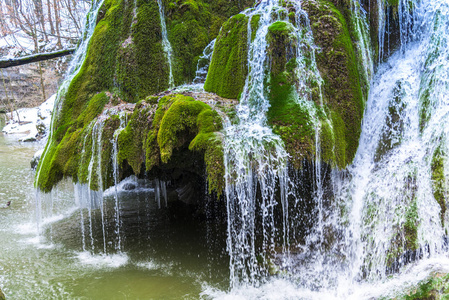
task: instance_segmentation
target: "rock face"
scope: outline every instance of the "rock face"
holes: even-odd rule
[[[39,70],[37,63],[35,63],[17,67],[8,68],[2,70],[3,74],[0,77],[0,109],[8,111],[14,110],[18,108],[31,107],[36,107],[46,100],[43,97],[41,86]],[[42,63],[43,76],[46,96],[47,98],[55,93],[64,73],[64,69],[67,67],[66,58],[62,59],[54,59]]]
[[[92,190],[105,189],[113,184],[115,180],[134,174],[138,176],[161,177],[181,182],[183,177],[192,176],[200,180],[207,174],[209,190],[220,194],[224,190],[222,140],[222,117],[227,115],[232,121],[237,100],[242,90],[247,76],[248,32],[257,30],[259,21],[257,14],[251,17],[238,13],[253,5],[253,1],[216,1],[208,0],[186,1],[160,1],[142,1],[106,0],[101,8],[87,55],[81,70],[71,83],[56,116],[52,138],[38,168],[37,186],[48,193],[63,177],[71,177],[75,182],[89,183]],[[294,167],[300,168],[304,162],[316,160],[315,125],[311,124],[319,122],[321,159],[333,167],[343,168],[351,162],[357,149],[365,98],[361,87],[360,62],[357,57],[354,36],[348,23],[351,14],[345,3],[337,3],[338,8],[331,1],[311,0],[303,2],[303,8],[309,16],[313,38],[307,45],[290,34],[297,22],[301,22],[300,13],[286,0],[284,11],[286,22],[277,22],[270,26],[267,38],[269,45],[268,53],[271,72],[267,86],[271,106],[267,115],[269,124],[284,141]],[[217,37],[205,86],[206,93],[161,93],[169,88],[170,69],[175,85],[193,82],[196,66],[204,48]],[[299,83],[298,67],[292,59],[292,52],[300,48],[310,50],[301,63],[321,73],[322,81],[307,78],[307,93],[314,115],[296,100]],[[167,58],[167,47],[164,43],[161,20],[165,20],[167,37],[171,44],[171,62]],[[118,156],[117,167],[112,164],[115,150]],[[319,49],[314,57],[314,46]]]

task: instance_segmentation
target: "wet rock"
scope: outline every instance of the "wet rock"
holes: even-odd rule
[[[137,189],[136,188],[136,184],[134,183],[127,183],[123,185],[123,190],[129,191]]]
[[[31,165],[31,167],[34,171],[37,168],[38,164],[44,150],[45,149],[40,149],[42,150],[38,150],[34,155],[30,163]],[[1,300],[1,297],[0,299]]]

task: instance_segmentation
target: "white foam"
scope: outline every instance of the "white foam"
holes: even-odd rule
[[[324,299],[353,300],[363,300],[385,298],[394,298],[406,294],[422,282],[428,279],[437,273],[449,273],[449,258],[444,256],[430,259],[425,259],[413,265],[409,266],[400,273],[382,282],[372,283],[365,282],[354,284],[342,279],[338,287],[333,289],[314,291],[302,288],[290,279],[273,279],[257,287],[242,284],[229,291],[225,291],[212,287],[207,284],[203,285],[202,297],[220,300],[236,300],[240,299],[251,300],[261,299],[265,300],[296,299],[307,299],[320,300]]]
[[[128,263],[129,257],[125,253],[104,255],[106,254],[93,254],[89,252],[85,251],[76,254],[76,258],[80,261],[81,264],[89,266],[100,269],[103,268],[118,268],[123,266]]]
[[[141,262],[136,264],[137,267],[150,270],[157,270],[161,268],[160,264],[157,263],[153,261],[148,261],[150,262]]]
[[[144,181],[146,180],[138,180],[134,175],[124,179],[124,180],[117,184],[117,192],[119,193],[140,192],[138,193],[145,192],[153,192],[154,188],[149,186],[147,182]],[[116,191],[115,186],[113,186],[104,191],[103,196],[106,197],[112,197],[115,195]],[[131,184],[135,186],[135,188],[133,189],[128,190],[124,188],[127,184]]]
[[[34,223],[26,223],[18,225],[15,230],[16,232],[17,233],[23,235],[28,235],[32,234],[37,235],[38,231],[36,224],[36,223],[32,222]]]

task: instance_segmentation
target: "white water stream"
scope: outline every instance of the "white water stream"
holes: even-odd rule
[[[169,67],[169,88],[174,88],[175,84],[173,74],[173,50],[170,42],[168,38],[164,8],[162,1],[163,0],[157,0],[158,5],[159,9],[160,21],[162,33],[162,43],[163,49],[166,55]]]

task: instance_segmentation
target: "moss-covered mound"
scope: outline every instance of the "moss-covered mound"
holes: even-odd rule
[[[219,132],[222,128],[222,122],[218,112],[202,101],[180,94],[170,94],[166,96],[150,96],[135,105],[122,103],[113,107],[114,95],[107,93],[101,93],[95,96],[98,100],[90,102],[91,105],[100,103],[101,111],[97,111],[88,125],[75,131],[69,130],[63,140],[54,148],[53,159],[50,166],[43,165],[41,169],[38,184],[42,190],[49,191],[60,180],[65,177],[70,177],[76,182],[87,184],[93,190],[105,189],[115,184],[115,179],[120,180],[132,174],[143,177],[145,173],[158,177],[161,173],[186,172],[194,173],[201,177],[207,172],[210,192],[215,191],[220,194],[224,187],[223,154],[221,136]],[[87,118],[87,111],[81,115]],[[117,162],[114,170],[115,156]],[[113,174],[118,171],[117,178]],[[103,111],[103,106],[109,101]]]
[[[200,101],[196,101],[191,97],[180,95],[171,95],[162,98],[159,102],[158,108],[154,116],[151,129],[148,131],[145,144],[146,160],[146,170],[151,171],[154,167],[191,170],[195,170],[200,176],[204,169],[198,169],[193,160],[187,158],[186,155],[189,151],[204,153],[204,160],[206,164],[206,171],[209,176],[209,188],[220,193],[224,187],[224,182],[223,153],[222,144],[219,132],[222,128],[222,123],[220,115],[208,105]]]
[[[111,186],[114,171],[111,166],[112,140],[118,143],[118,161],[121,175],[133,173],[142,176],[157,169],[180,167],[180,162],[187,163],[182,167],[196,169],[177,156],[198,152],[204,154],[211,188],[218,191],[223,187],[223,170],[220,133],[221,123],[218,114],[204,103],[173,96],[161,97],[148,97],[168,89],[169,67],[163,47],[161,23],[158,1],[142,1],[106,0],[100,12],[85,62],[63,98],[55,123],[55,130],[39,167],[37,186],[47,192],[62,178],[71,177],[77,182],[89,183],[92,189]],[[291,31],[296,21],[294,6],[286,0],[285,10],[279,12],[286,20],[270,25],[268,37],[269,44],[268,54],[271,70],[266,83],[271,105],[267,115],[269,123],[284,141],[295,167],[299,168],[302,161],[315,159],[316,138],[318,132],[321,160],[342,168],[352,161],[358,144],[363,105],[357,62],[348,28],[342,15],[330,1],[305,1],[302,6],[309,12],[315,43],[321,49],[317,57],[317,66],[325,83],[312,76],[306,77],[307,92],[299,87],[298,63],[310,67],[315,60],[311,47],[300,63],[292,59],[298,48],[305,47]],[[247,77],[248,31],[255,33],[259,25],[259,15],[250,17],[238,13],[254,1],[164,0],[163,5],[168,35],[173,51],[173,69],[175,84],[191,82],[195,73],[197,60],[208,43],[218,35],[205,89],[226,98],[238,98]],[[120,111],[130,115],[126,128],[118,130],[122,121],[118,115]],[[138,103],[135,108],[119,109],[113,112],[104,108],[119,107],[128,103]]]
[[[270,71],[267,82],[271,107],[268,112],[268,120],[274,131],[282,137],[295,167],[299,168],[303,159],[311,160],[315,159],[317,131],[320,143],[321,159],[335,166],[343,168],[352,162],[357,148],[361,130],[361,123],[364,107],[364,99],[360,80],[359,69],[361,63],[356,55],[349,28],[343,15],[330,1],[303,1],[303,8],[308,12],[315,45],[319,47],[315,58],[313,46],[298,40],[298,32],[294,33],[297,13],[289,1],[285,1],[285,11],[279,13],[285,15],[284,21],[275,22],[269,28],[267,39],[269,46],[268,52]],[[237,15],[225,23],[217,39],[205,87],[209,91],[225,97],[237,98],[243,89],[247,73],[248,37],[248,27],[254,32],[258,25],[257,15],[250,19],[244,15]],[[294,60],[298,47],[305,55],[300,61]],[[301,34],[305,34],[308,28],[304,27]],[[319,71],[320,76],[314,76]]]
[[[358,65],[362,63],[357,59],[347,23],[340,11],[330,1],[310,1],[303,7],[307,10],[310,19],[316,45],[320,47],[321,51],[317,55],[317,66],[324,81],[323,88],[323,93],[324,99],[330,111],[329,116],[334,127],[334,132],[339,136],[336,139],[340,144],[341,151],[338,151],[340,157],[339,161],[344,161],[346,165],[352,161],[356,152],[361,131],[361,125],[364,108],[364,100],[360,80],[360,75],[358,69]]]
[[[198,59],[204,49],[210,41],[216,38],[223,24],[228,18],[253,5],[253,0],[232,1],[224,0],[179,0],[173,1],[163,0],[167,23],[168,37],[172,45],[174,57],[174,81],[178,85],[192,82],[194,78]]]
[[[248,17],[242,14],[233,17],[224,24],[215,44],[215,48],[208,75],[204,87],[206,91],[214,92],[223,97],[236,99],[241,92],[244,86],[248,71],[247,63],[248,51]]]
[[[63,98],[54,125],[55,130],[46,150],[37,173],[38,180],[36,184],[41,190],[49,192],[55,184],[68,175],[76,181],[84,182],[92,175],[85,163],[83,168],[77,168],[81,160],[88,160],[92,146],[92,131],[96,125],[94,120],[102,113],[106,105],[112,106],[120,103],[135,103],[151,95],[169,89],[169,66],[164,50],[162,40],[161,18],[157,1],[139,0],[135,1],[115,0],[105,0],[97,19],[97,24],[89,46],[86,59],[81,69],[72,82]],[[166,18],[168,37],[173,47],[173,71],[176,84],[191,82],[195,73],[197,60],[208,43],[215,38],[222,23],[232,15],[252,4],[252,1],[182,1],[162,1]],[[126,161],[134,172],[139,173],[144,156],[131,158],[121,154],[121,162]],[[131,138],[142,137],[142,132],[135,132],[128,129],[122,133],[128,135],[128,139],[122,137],[120,141],[124,148],[133,146],[127,144]],[[112,135],[120,121],[116,118],[103,125],[108,130],[106,135]],[[101,149],[110,150],[111,145],[105,144]],[[109,161],[101,163],[102,169],[107,167]],[[141,115],[150,113],[138,110]],[[131,126],[136,126],[139,121],[135,121]],[[102,184],[108,186],[107,180]],[[95,163],[94,168],[100,163]]]

